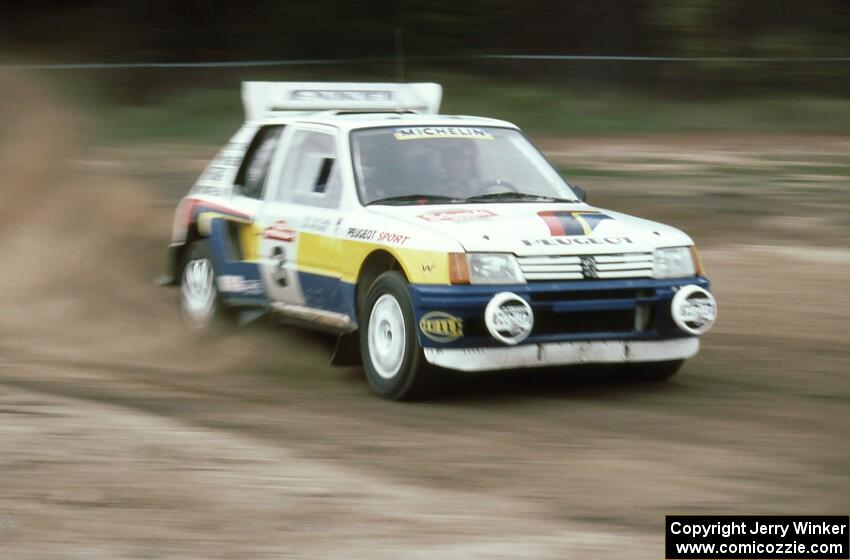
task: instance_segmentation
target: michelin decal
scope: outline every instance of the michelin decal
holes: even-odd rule
[[[435,138],[460,138],[484,140],[492,140],[493,136],[484,128],[461,127],[438,127],[421,127],[399,128],[395,129],[394,136],[396,140],[424,139]]]

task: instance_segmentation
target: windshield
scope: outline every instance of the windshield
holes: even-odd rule
[[[575,200],[575,196],[564,181],[532,144],[518,130],[492,127],[442,126],[413,126],[409,127],[388,127],[352,131],[352,152],[360,197],[363,204],[378,203],[408,204],[466,202],[503,202],[532,201],[540,199]]]

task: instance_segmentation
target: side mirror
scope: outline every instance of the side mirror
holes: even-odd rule
[[[586,190],[582,187],[578,185],[570,185],[572,190],[576,195],[581,202],[587,202],[587,194]]]

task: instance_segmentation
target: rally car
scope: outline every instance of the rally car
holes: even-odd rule
[[[675,228],[587,205],[583,190],[568,183],[514,124],[496,119],[438,114],[443,88],[436,84],[287,83],[245,82],[241,87],[247,121],[215,157],[176,209],[169,260],[171,283],[178,286],[183,315],[191,326],[203,330],[235,318],[242,322],[267,314],[339,335],[334,363],[362,363],[371,388],[382,397],[397,399],[417,396],[429,388],[436,369],[470,371],[591,363],[631,363],[636,375],[667,378],[699,350],[699,338],[715,321],[717,307],[692,239]]]

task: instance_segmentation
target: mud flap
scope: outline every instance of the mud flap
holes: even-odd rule
[[[338,337],[335,349],[330,361],[330,365],[337,366],[354,366],[362,364],[362,359],[360,351],[359,338],[358,331],[343,334]]]
[[[175,286],[179,285],[182,265],[181,261],[183,257],[183,251],[187,245],[183,244],[172,244],[167,248],[166,269],[165,274],[158,277],[154,281],[157,286],[164,287]]]
[[[154,279],[154,285],[158,287],[167,287],[176,286],[178,283],[175,277],[166,275],[162,275]]]
[[[252,322],[260,318],[266,314],[267,310],[263,308],[254,308],[252,309],[247,309],[239,311],[238,320],[238,325],[243,326]]]

